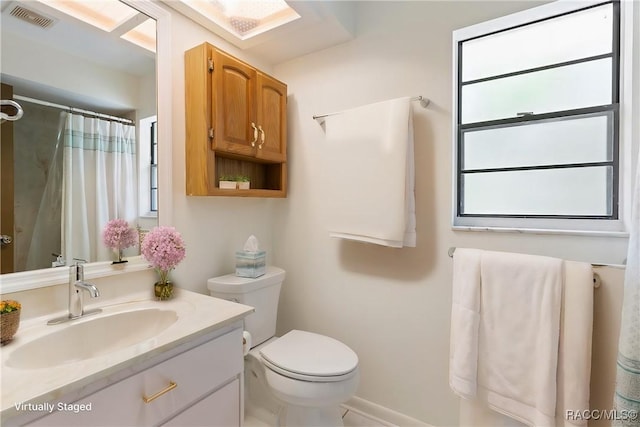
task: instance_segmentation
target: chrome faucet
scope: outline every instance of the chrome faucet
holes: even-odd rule
[[[84,308],[83,290],[88,292],[91,298],[95,298],[100,295],[99,291],[95,285],[84,281],[84,269],[83,264],[87,261],[83,260],[75,259],[76,263],[70,267],[70,272],[68,292],[68,314],[64,316],[47,321],[49,325],[57,324],[65,322],[101,312],[101,309],[96,309],[85,311]]]

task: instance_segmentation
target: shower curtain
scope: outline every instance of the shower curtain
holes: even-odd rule
[[[111,219],[120,218],[124,219],[134,226],[138,217],[137,194],[137,178],[135,126],[69,113],[67,117],[63,134],[64,146],[62,227],[62,250],[68,265],[74,258],[94,261],[113,259],[113,255],[103,244],[101,234],[105,224]]]
[[[640,426],[640,420],[636,417],[640,416],[640,160],[637,166],[632,215],[625,279],[621,327],[618,350],[616,388],[614,402],[618,417],[612,425],[621,426]]]

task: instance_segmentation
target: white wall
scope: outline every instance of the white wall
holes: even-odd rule
[[[173,134],[171,140],[173,155],[173,224],[182,234],[185,241],[187,250],[185,259],[171,275],[176,284],[187,289],[207,294],[206,279],[220,275],[235,272],[235,251],[241,249],[249,235],[254,234],[267,252],[267,262],[273,262],[273,207],[286,201],[269,199],[221,197],[194,197],[185,195],[185,134],[184,51],[205,42],[209,42],[235,56],[269,72],[269,66],[245,54],[171,9],[166,8],[172,12],[171,31],[173,55],[172,65],[173,97]]]
[[[57,50],[7,31],[2,38],[2,73],[12,76],[18,76],[20,79],[38,83],[57,90],[57,93],[62,94],[90,105],[99,105],[112,110],[129,110],[139,107],[139,87],[144,80],[130,74],[105,67],[80,57],[71,55],[61,50]],[[73,64],[73,69],[70,73],[69,64]]]
[[[275,66],[275,76],[289,85],[289,128],[290,190],[288,199],[275,209],[274,261],[289,272],[282,290],[278,329],[280,334],[294,328],[324,333],[344,341],[359,354],[362,376],[357,396],[434,425],[456,425],[458,405],[448,386],[448,372],[451,263],[446,250],[451,246],[470,247],[548,255],[582,261],[620,264],[625,257],[627,238],[616,238],[476,232],[453,232],[450,228],[452,172],[451,107],[452,103],[451,32],[457,28],[533,6],[532,2],[426,1],[422,2],[362,2],[358,4],[357,37],[352,41]],[[329,208],[324,197],[323,176],[331,171],[322,170],[317,161],[323,150],[323,130],[311,115],[335,111],[396,97],[422,95],[431,99],[431,105],[425,110],[416,105],[414,120],[416,143],[417,248],[393,249],[330,239],[325,231],[323,214]]]

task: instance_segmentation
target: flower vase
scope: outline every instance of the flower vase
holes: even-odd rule
[[[154,284],[154,291],[155,297],[159,300],[170,300],[173,296],[173,285],[171,281],[163,282],[159,281]]]
[[[117,260],[112,262],[112,264],[120,264],[128,262],[128,260],[124,259],[123,258],[123,250],[121,249],[117,249],[119,250],[115,250],[117,256]]]
[[[20,319],[20,314],[21,310],[16,310],[0,314],[0,344],[4,345],[5,344],[12,340],[19,327]]]

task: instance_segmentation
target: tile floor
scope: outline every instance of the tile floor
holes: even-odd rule
[[[368,415],[352,409],[344,409],[343,417],[344,427],[398,427],[393,424],[377,419]],[[244,424],[245,427],[274,427],[252,416],[246,416]]]
[[[352,409],[345,409],[345,413],[343,415],[343,422],[345,427],[398,427],[393,424],[383,421],[368,415]]]

